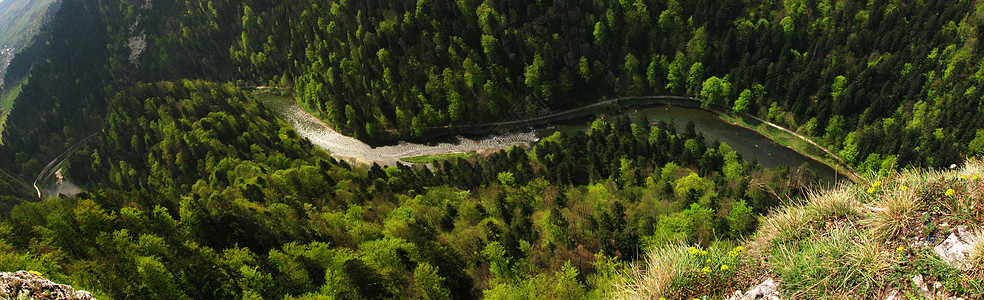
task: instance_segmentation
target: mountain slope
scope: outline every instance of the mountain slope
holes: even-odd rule
[[[30,174],[30,158],[43,159],[86,133],[58,121],[75,118],[70,112],[48,111],[54,102],[93,119],[105,118],[105,98],[135,82],[190,78],[250,85],[269,84],[292,86],[297,98],[340,131],[370,141],[391,141],[424,133],[428,128],[529,117],[617,96],[662,94],[702,96],[708,102],[749,112],[813,138],[862,171],[884,172],[907,165],[939,167],[962,156],[984,152],[984,99],[983,53],[976,47],[984,14],[981,1],[921,1],[903,4],[882,2],[722,1],[648,1],[597,3],[486,1],[385,2],[225,1],[158,2],[102,0],[68,5],[70,12],[58,15],[66,25],[73,18],[83,18],[99,27],[67,28],[73,35],[45,39],[62,45],[24,55],[55,59],[82,54],[70,53],[87,41],[103,39],[109,45],[73,59],[86,66],[87,76],[101,76],[101,83],[74,84],[76,64],[60,64],[36,73],[66,82],[31,81],[35,88],[76,86],[71,94],[24,93],[24,107],[13,111],[4,138],[9,144],[2,166]],[[20,70],[30,70],[34,60],[26,59]]]
[[[35,36],[46,18],[54,14],[52,12],[57,10],[56,0],[7,0],[0,3],[0,87],[3,87],[5,81],[4,76],[7,67],[17,52],[27,45],[31,38]]]
[[[984,197],[984,159],[970,159],[962,168],[947,171],[909,170],[857,184],[846,184],[835,189],[815,192],[801,199],[796,199],[772,211],[762,219],[762,227],[741,247],[724,243],[688,251],[687,247],[670,245],[650,250],[646,262],[629,272],[618,294],[630,299],[722,297],[771,277],[777,282],[783,299],[884,299],[891,293],[909,297],[981,299],[984,295]],[[945,259],[938,252],[960,242],[964,242],[963,257],[947,252]],[[951,240],[951,232],[966,240]],[[963,264],[954,264],[951,259]]]

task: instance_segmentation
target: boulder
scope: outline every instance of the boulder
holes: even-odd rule
[[[954,267],[963,270],[967,270],[972,267],[969,261],[969,259],[978,237],[975,233],[966,226],[959,226],[947,239],[933,249],[936,254],[944,261]]]
[[[50,299],[54,300],[67,299],[76,299],[83,300],[94,299],[91,293],[84,291],[77,291],[68,285],[58,284],[44,278],[37,273],[25,271],[18,271],[16,272],[0,272],[0,299]]]
[[[743,294],[741,291],[736,291],[726,300],[753,300],[757,299],[772,300],[781,300],[778,284],[772,278],[768,278],[758,285]]]

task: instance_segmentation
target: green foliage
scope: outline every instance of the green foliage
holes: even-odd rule
[[[748,112],[751,101],[752,94],[750,90],[746,89],[740,93],[738,98],[735,102],[733,106],[732,111],[736,114],[743,114]]]
[[[23,181],[80,138],[99,132],[100,136],[69,159],[68,176],[88,189],[82,195],[14,206],[0,224],[3,266],[36,269],[114,298],[270,298],[477,297],[480,289],[489,298],[545,297],[574,298],[595,292],[613,270],[594,267],[598,256],[629,262],[640,245],[681,239],[694,243],[746,235],[756,215],[801,192],[787,169],[765,170],[687,130],[681,133],[666,124],[596,121],[589,132],[566,133],[542,141],[532,149],[512,148],[481,158],[457,157],[425,166],[353,167],[318,150],[232,86],[179,80],[188,77],[250,86],[274,82],[290,87],[298,100],[346,134],[380,140],[426,136],[432,128],[498,121],[510,113],[530,116],[592,103],[601,98],[659,93],[700,96],[712,104],[774,120],[817,136],[859,168],[883,173],[907,165],[946,166],[965,154],[983,152],[979,100],[976,32],[980,19],[967,2],[836,4],[795,1],[689,3],[640,1],[559,3],[394,1],[385,3],[288,1],[190,1],[154,4],[152,9],[106,1],[66,0],[34,44],[17,57],[10,70],[30,78],[14,101],[0,148],[0,166]],[[850,284],[870,270],[847,264],[840,273],[809,272],[809,279],[778,271],[793,287],[811,287],[828,274]],[[803,266],[819,257],[844,259],[844,247],[822,249],[803,246],[785,249],[811,259],[782,258],[791,266]],[[137,31],[146,34],[147,48],[138,55],[126,46]],[[7,204],[16,184],[6,180],[0,189]]]
[[[713,105],[726,105],[730,102],[729,99],[731,92],[731,85],[726,78],[722,80],[714,75],[703,82],[700,94],[703,99],[702,106],[707,107]]]
[[[981,154],[979,153],[984,153],[984,129],[977,129],[975,138],[970,142],[968,146],[968,150],[972,153]]]
[[[750,208],[744,200],[740,200],[733,203],[728,217],[729,227],[733,236],[742,236],[751,232],[756,219],[751,207]]]
[[[437,275],[436,268],[425,262],[418,265],[415,269],[413,275],[414,281],[420,290],[423,299],[431,300],[450,299],[449,291],[441,285],[445,279]]]
[[[505,186],[513,186],[515,183],[515,176],[510,172],[506,171],[504,172],[499,172],[497,176],[499,183]]]

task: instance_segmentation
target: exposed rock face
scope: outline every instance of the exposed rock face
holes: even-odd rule
[[[915,276],[911,279],[913,284],[917,287],[920,294],[926,299],[956,300],[965,300],[961,297],[955,297],[947,295],[943,288],[942,284],[939,282],[935,282],[932,287],[928,283],[924,281],[924,277],[920,274]]]
[[[736,291],[726,300],[753,300],[757,299],[774,300],[781,300],[778,285],[772,278],[768,278],[757,286],[742,294],[741,291]]]
[[[84,291],[77,291],[70,286],[55,283],[40,276],[36,273],[24,271],[19,271],[15,272],[0,272],[0,299],[79,299],[83,300],[94,299],[90,292]]]
[[[975,233],[966,226],[960,226],[944,241],[939,245],[934,248],[934,252],[938,254],[942,260],[955,267],[962,270],[969,270],[972,266],[968,261],[978,237]]]

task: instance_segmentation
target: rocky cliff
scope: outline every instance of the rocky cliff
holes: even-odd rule
[[[44,278],[35,272],[23,271],[5,272],[0,273],[0,299],[94,299],[91,293],[84,291],[77,291],[68,285],[58,284]]]

